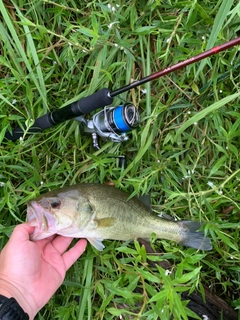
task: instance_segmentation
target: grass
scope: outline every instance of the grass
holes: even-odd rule
[[[24,137],[21,141],[2,143],[0,147],[0,186],[1,248],[6,242],[13,226],[25,220],[27,201],[48,190],[79,182],[112,183],[134,195],[150,193],[154,210],[182,219],[192,219],[204,221],[213,241],[213,249],[209,254],[180,246],[168,241],[159,241],[154,244],[156,254],[147,254],[145,247],[136,242],[127,244],[108,240],[103,252],[98,252],[89,245],[85,254],[69,271],[63,285],[35,319],[52,319],[165,319],[201,319],[188,308],[187,302],[180,299],[181,292],[186,290],[203,292],[203,286],[209,287],[239,312],[240,308],[239,289],[240,280],[239,227],[240,198],[239,137],[240,107],[239,70],[239,46],[205,60],[114,98],[114,106],[125,100],[132,102],[138,107],[141,117],[141,123],[138,131],[133,131],[128,141],[120,144],[101,140],[101,150],[93,150],[90,137],[82,132],[76,121],[70,121],[39,134]],[[63,0],[59,3],[47,0],[17,1],[0,1],[1,18],[0,27],[1,53],[0,58],[0,74],[1,142],[6,131],[15,126],[31,125],[33,119],[105,87],[115,89],[235,37],[239,34],[239,5],[237,1],[206,0],[202,1],[120,1],[116,2]],[[149,261],[159,262],[169,260],[172,265],[169,275],[161,266],[150,266]],[[116,156],[123,154],[127,157],[127,167],[123,169],[117,166]]]

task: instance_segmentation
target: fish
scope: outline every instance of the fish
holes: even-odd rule
[[[117,188],[106,184],[82,183],[65,187],[48,192],[27,203],[27,221],[36,228],[31,236],[31,240],[35,241],[46,238],[52,235],[56,234],[68,237],[81,238],[85,238],[98,250],[102,251],[104,248],[103,240],[117,240],[128,241],[140,239],[150,239],[153,234],[159,239],[163,239],[170,240],[185,246],[208,251],[212,249],[211,239],[204,235],[204,231],[197,231],[202,227],[202,223],[195,221],[179,220],[179,221],[164,219],[153,213],[150,207],[144,203],[136,196],[131,198],[128,193]]]

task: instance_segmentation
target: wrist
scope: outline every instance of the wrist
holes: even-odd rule
[[[6,280],[2,279],[0,279],[0,295],[1,295],[7,298],[14,298],[22,309],[23,309],[23,311],[29,315],[29,319],[32,320],[33,320],[36,313],[33,311],[32,307],[29,302],[24,295],[24,293],[11,283]]]
[[[29,320],[29,318],[28,314],[24,312],[24,311],[18,303],[15,298],[11,297],[12,298],[8,298],[2,295],[0,295],[0,319],[11,320]]]

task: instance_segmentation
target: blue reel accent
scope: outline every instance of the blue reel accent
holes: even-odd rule
[[[131,128],[125,124],[127,123],[124,122],[123,115],[123,111],[122,113],[123,107],[123,105],[121,105],[119,106],[114,109],[113,116],[114,121],[116,126],[121,132],[125,132],[131,130]]]

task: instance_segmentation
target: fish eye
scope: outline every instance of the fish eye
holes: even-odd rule
[[[59,200],[55,200],[51,202],[51,207],[54,209],[58,209],[60,207],[61,203],[61,201]]]

